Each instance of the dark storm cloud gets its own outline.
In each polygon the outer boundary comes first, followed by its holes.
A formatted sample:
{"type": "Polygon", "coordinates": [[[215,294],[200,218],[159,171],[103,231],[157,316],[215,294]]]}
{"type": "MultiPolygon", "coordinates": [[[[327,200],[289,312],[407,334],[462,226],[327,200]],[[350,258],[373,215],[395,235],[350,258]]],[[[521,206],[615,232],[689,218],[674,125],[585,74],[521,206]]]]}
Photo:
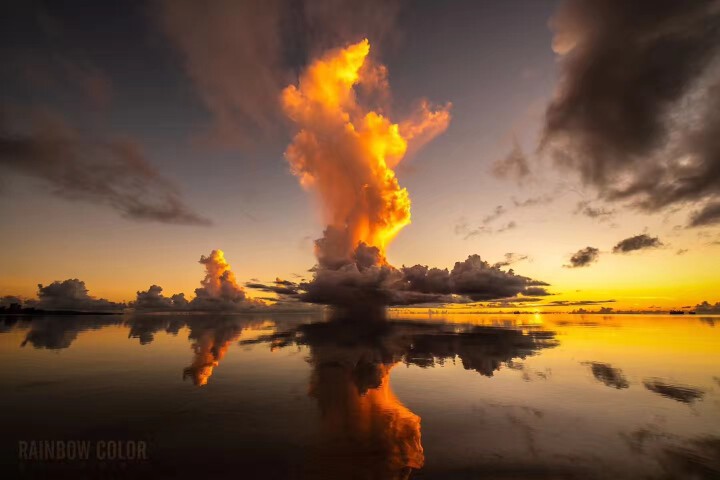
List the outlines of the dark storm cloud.
{"type": "Polygon", "coordinates": [[[399,1],[370,0],[361,2],[350,0],[324,1],[296,0],[273,0],[244,2],[228,0],[200,3],[190,0],[163,0],[157,3],[156,17],[162,29],[180,53],[186,71],[204,104],[213,115],[213,124],[205,136],[211,143],[227,147],[245,146],[255,138],[270,135],[281,122],[278,101],[280,90],[294,80],[297,71],[314,53],[368,37],[376,49],[377,40],[389,40],[399,9],[399,1]]]}
{"type": "Polygon", "coordinates": [[[658,237],[651,237],[646,234],[641,234],[623,240],[617,243],[613,248],[613,253],[626,253],[638,250],[656,248],[663,246],[663,244],[658,237]]]}
{"type": "Polygon", "coordinates": [[[209,225],[210,221],[190,209],[183,201],[178,189],[147,161],[139,145],[129,139],[87,140],[58,116],[45,112],[29,114],[30,128],[26,131],[11,131],[6,127],[7,117],[0,120],[0,168],[41,180],[51,188],[51,193],[66,199],[105,205],[119,212],[123,217],[134,220],[193,225],[209,225]]]}
{"type": "Polygon", "coordinates": [[[600,252],[598,248],[588,246],[576,252],[570,259],[570,265],[565,265],[566,268],[576,268],[589,266],[590,264],[595,262],[598,260],[600,252]]]}
{"type": "Polygon", "coordinates": [[[713,225],[720,223],[720,201],[716,201],[706,204],[701,210],[694,213],[691,218],[690,223],[690,227],[695,227],[713,225]]]}
{"type": "Polygon", "coordinates": [[[683,385],[673,385],[657,379],[644,380],[644,384],[647,389],[665,397],[684,403],[691,403],[703,397],[705,393],[703,390],[695,387],[683,385]]]}
{"type": "Polygon", "coordinates": [[[84,282],[78,279],[68,279],[63,281],[56,281],[46,286],[38,283],[38,299],[25,302],[27,306],[44,310],[89,311],[106,311],[121,310],[125,305],[121,303],[112,302],[102,298],[98,299],[89,295],[84,282]]]}
{"type": "Polygon", "coordinates": [[[518,144],[515,142],[512,150],[503,158],[496,161],[493,165],[492,172],[496,177],[504,179],[511,179],[521,184],[531,173],[527,158],[518,144]]]}
{"type": "Polygon", "coordinates": [[[299,285],[302,300],[307,302],[340,305],[366,304],[389,305],[403,305],[427,303],[467,303],[471,301],[503,299],[519,295],[542,296],[549,294],[545,288],[549,284],[516,274],[511,270],[505,271],[484,261],[477,255],[471,255],[463,262],[456,262],[452,270],[435,268],[419,265],[397,269],[381,262],[370,251],[378,249],[361,244],[352,261],[346,264],[321,267],[316,270],[313,280],[299,285]]]}
{"type": "Polygon", "coordinates": [[[629,384],[625,377],[620,369],[612,367],[610,364],[598,362],[584,362],[583,365],[590,366],[593,376],[599,381],[607,386],[619,389],[624,389],[629,387],[629,384]]]}
{"type": "Polygon", "coordinates": [[[717,61],[720,48],[720,3],[707,0],[655,0],[641,1],[609,0],[599,1],[565,0],[551,22],[555,35],[553,48],[561,57],[561,77],[556,96],[547,109],[541,148],[553,155],[557,163],[578,170],[585,184],[597,187],[602,198],[608,200],[626,200],[645,211],[655,211],[670,205],[716,198],[720,192],[720,86],[717,82],[717,61]]]}

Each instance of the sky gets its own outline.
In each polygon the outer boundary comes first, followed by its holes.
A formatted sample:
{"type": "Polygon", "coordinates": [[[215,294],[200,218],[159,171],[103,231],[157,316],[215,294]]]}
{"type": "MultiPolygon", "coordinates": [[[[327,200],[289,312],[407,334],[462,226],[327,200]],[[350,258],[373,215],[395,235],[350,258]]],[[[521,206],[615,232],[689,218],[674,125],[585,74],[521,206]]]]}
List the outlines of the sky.
{"type": "MultiPolygon", "coordinates": [[[[0,294],[34,297],[40,285],[75,278],[83,280],[92,295],[115,302],[130,301],[151,285],[161,285],[166,295],[183,292],[190,298],[204,275],[199,257],[221,248],[239,283],[319,278],[314,245],[329,224],[326,212],[338,203],[301,184],[289,149],[299,131],[309,131],[321,140],[330,127],[318,127],[316,116],[299,118],[280,98],[291,84],[307,102],[313,101],[305,75],[313,64],[368,38],[369,52],[365,63],[383,72],[377,89],[364,71],[354,88],[366,87],[381,98],[373,110],[360,94],[349,110],[377,111],[397,123],[413,118],[424,98],[435,112],[447,112],[447,123],[430,128],[427,139],[414,142],[405,134],[409,149],[393,170],[399,186],[408,190],[411,219],[380,252],[380,265],[452,267],[472,255],[545,285],[538,299],[515,303],[471,291],[486,306],[555,310],[608,307],[618,310],[683,307],[720,300],[720,151],[715,134],[720,129],[718,67],[720,11],[717,2],[655,2],[514,0],[510,1],[380,2],[274,0],[261,2],[5,2],[2,7],[0,93],[0,294]]],[[[457,287],[422,288],[422,294],[458,294],[457,287]]]]}

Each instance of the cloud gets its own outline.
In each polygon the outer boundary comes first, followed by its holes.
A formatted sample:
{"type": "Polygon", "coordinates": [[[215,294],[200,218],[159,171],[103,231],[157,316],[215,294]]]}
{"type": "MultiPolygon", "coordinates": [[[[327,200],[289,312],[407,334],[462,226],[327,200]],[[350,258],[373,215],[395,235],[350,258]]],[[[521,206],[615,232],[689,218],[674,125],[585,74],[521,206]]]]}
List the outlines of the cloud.
{"type": "Polygon", "coordinates": [[[324,2],[305,0],[270,0],[259,2],[244,2],[221,0],[200,4],[191,0],[163,0],[158,3],[155,17],[160,27],[180,55],[186,72],[202,101],[213,116],[213,122],[203,136],[210,144],[225,147],[243,147],[277,132],[282,125],[278,99],[281,89],[295,78],[297,70],[317,52],[363,38],[369,38],[371,42],[387,39],[392,35],[399,8],[399,1],[370,0],[362,2],[347,0],[324,2]]]}
{"type": "Polygon", "coordinates": [[[506,179],[511,179],[521,184],[531,173],[527,158],[516,141],[512,149],[504,158],[498,160],[493,164],[492,171],[493,175],[499,178],[506,179]]]}
{"type": "Polygon", "coordinates": [[[185,298],[184,293],[175,294],[170,297],[166,297],[162,294],[163,288],[157,285],[151,285],[147,291],[137,291],[136,301],[131,303],[130,306],[139,311],[167,311],[188,310],[189,306],[189,302],[185,298]]]}
{"type": "Polygon", "coordinates": [[[614,209],[609,210],[602,207],[593,207],[590,201],[579,201],[576,207],[575,214],[581,214],[593,219],[597,219],[601,221],[609,220],[615,213],[614,209]]]}
{"type": "Polygon", "coordinates": [[[463,262],[457,262],[451,271],[419,265],[397,269],[383,262],[378,255],[377,248],[360,244],[356,250],[353,260],[343,265],[325,266],[318,268],[312,281],[300,284],[301,299],[308,302],[347,306],[368,304],[387,305],[404,305],[426,303],[466,303],[470,301],[503,299],[519,295],[534,296],[547,296],[546,283],[515,274],[513,270],[504,271],[484,261],[477,255],[471,255],[463,262]]]}
{"type": "Polygon", "coordinates": [[[720,201],[715,201],[707,204],[699,211],[693,213],[690,222],[690,226],[693,227],[715,225],[720,223],[720,201]]]}
{"type": "Polygon", "coordinates": [[[599,381],[607,386],[619,389],[624,389],[629,387],[629,384],[625,377],[620,369],[612,367],[610,364],[598,362],[583,362],[583,365],[587,365],[590,366],[593,376],[599,381]]]}
{"type": "Polygon", "coordinates": [[[22,305],[24,301],[22,297],[11,295],[5,295],[0,298],[0,307],[5,308],[9,308],[12,304],[22,305]]]}
{"type": "Polygon", "coordinates": [[[614,303],[617,301],[613,299],[607,300],[590,300],[568,301],[562,300],[552,301],[548,303],[548,305],[555,306],[578,306],[599,305],[609,303],[614,303]]]}
{"type": "Polygon", "coordinates": [[[560,58],[561,77],[554,99],[546,110],[543,135],[540,148],[553,156],[557,164],[577,170],[585,184],[596,187],[602,199],[612,201],[628,201],[637,208],[652,212],[672,205],[716,199],[720,193],[720,144],[717,134],[720,129],[720,85],[717,81],[717,60],[720,49],[720,9],[718,3],[704,0],[640,2],[567,0],[563,3],[550,23],[555,33],[553,48],[560,58]]]}
{"type": "Polygon", "coordinates": [[[493,268],[497,268],[506,267],[518,262],[530,259],[528,255],[519,254],[519,253],[508,252],[504,254],[504,261],[496,262],[493,266],[493,268]]]}
{"type": "Polygon", "coordinates": [[[491,214],[487,215],[482,220],[482,224],[486,225],[492,222],[498,218],[506,214],[508,210],[502,205],[498,205],[491,214]]]}
{"type": "Polygon", "coordinates": [[[297,176],[302,186],[317,195],[327,227],[324,238],[316,244],[316,253],[320,262],[344,262],[350,258],[359,242],[378,246],[382,255],[386,246],[410,221],[411,203],[407,189],[401,187],[393,169],[403,161],[412,145],[423,144],[447,128],[450,120],[449,104],[434,111],[429,108],[426,101],[420,103],[415,112],[397,123],[393,123],[361,95],[364,89],[389,88],[385,82],[378,83],[378,76],[385,77],[384,68],[373,62],[370,56],[371,46],[367,38],[359,42],[330,50],[313,60],[304,70],[296,84],[291,84],[282,91],[282,109],[297,129],[285,153],[293,174],[297,176]]]}
{"type": "Polygon", "coordinates": [[[87,311],[98,312],[119,310],[123,309],[125,305],[121,303],[116,303],[102,298],[98,299],[89,295],[84,281],[77,279],[69,279],[62,281],[56,281],[46,286],[38,284],[38,300],[29,300],[25,302],[26,306],[43,310],[70,311],[87,311]]]}
{"type": "Polygon", "coordinates": [[[588,246],[584,248],[577,251],[570,259],[570,265],[565,265],[566,268],[572,268],[587,267],[592,263],[597,262],[600,252],[598,248],[588,246]]]}
{"type": "Polygon", "coordinates": [[[528,198],[524,200],[518,200],[513,197],[512,200],[514,205],[519,208],[527,207],[531,207],[541,205],[545,205],[551,203],[555,200],[556,196],[551,194],[545,194],[537,196],[528,198]]]}
{"type": "Polygon", "coordinates": [[[515,221],[509,221],[508,223],[502,226],[496,230],[496,233],[500,233],[517,228],[517,225],[515,221]]]}
{"type": "Polygon", "coordinates": [[[651,237],[646,234],[640,234],[623,240],[617,243],[613,248],[613,253],[627,253],[633,251],[644,249],[657,248],[663,246],[663,244],[658,237],[651,237]]]}
{"type": "Polygon", "coordinates": [[[118,315],[68,315],[61,318],[50,316],[33,316],[30,320],[30,329],[21,344],[22,348],[29,344],[38,349],[68,349],[82,331],[101,329],[113,325],[118,325],[122,323],[122,317],[118,315]]]}
{"type": "MultiPolygon", "coordinates": [[[[464,239],[467,239],[479,235],[485,234],[502,233],[517,228],[517,223],[514,221],[510,221],[498,228],[494,229],[486,225],[482,225],[472,230],[468,230],[467,225],[464,225],[464,230],[466,231],[464,239]]],[[[456,233],[460,230],[457,224],[455,228],[456,233]]],[[[487,216],[483,221],[487,220],[487,216]]]]}
{"type": "Polygon", "coordinates": [[[261,308],[265,306],[263,302],[247,298],[244,289],[240,287],[230,266],[225,259],[223,251],[218,249],[213,251],[207,256],[202,255],[199,261],[206,269],[206,276],[201,282],[201,287],[195,289],[195,297],[189,303],[190,309],[205,311],[224,311],[251,310],[261,308]]]}
{"type": "Polygon", "coordinates": [[[280,278],[276,278],[274,282],[268,283],[262,283],[258,281],[245,283],[245,287],[273,293],[283,296],[293,296],[297,295],[299,286],[297,283],[287,280],[281,280],[280,278]]]}
{"type": "Polygon", "coordinates": [[[709,314],[720,314],[720,302],[717,302],[713,305],[706,301],[703,302],[695,306],[696,313],[709,314]]]}
{"type": "Polygon", "coordinates": [[[676,251],[676,255],[683,255],[689,251],[688,249],[679,249],[676,251]]]}
{"type": "Polygon", "coordinates": [[[234,274],[225,258],[222,250],[217,249],[212,251],[208,256],[202,255],[199,261],[205,268],[205,276],[201,281],[201,287],[195,289],[195,297],[188,302],[183,292],[167,297],[162,294],[163,288],[157,285],[151,285],[147,291],[138,291],[135,301],[130,304],[135,310],[146,312],[185,311],[215,312],[220,311],[252,311],[266,308],[266,304],[259,300],[247,297],[245,291],[238,283],[234,274]]]}
{"type": "Polygon", "coordinates": [[[104,205],[117,211],[124,217],[132,220],[191,225],[207,225],[211,222],[185,205],[177,188],[149,163],[139,145],[127,137],[98,140],[87,140],[61,118],[48,112],[13,112],[17,114],[26,114],[31,126],[29,131],[10,131],[0,122],[0,168],[41,180],[49,186],[52,194],[66,199],[104,205]]]}

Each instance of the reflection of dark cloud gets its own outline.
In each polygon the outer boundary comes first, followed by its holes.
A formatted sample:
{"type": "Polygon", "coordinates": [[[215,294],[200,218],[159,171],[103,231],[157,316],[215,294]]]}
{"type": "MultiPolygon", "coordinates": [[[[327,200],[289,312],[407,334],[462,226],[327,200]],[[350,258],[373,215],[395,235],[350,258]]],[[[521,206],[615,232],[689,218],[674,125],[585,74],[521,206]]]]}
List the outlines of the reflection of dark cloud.
{"type": "Polygon", "coordinates": [[[720,478],[720,437],[714,436],[702,437],[704,438],[693,439],[680,445],[671,446],[664,449],[664,454],[660,458],[660,463],[671,478],[678,478],[708,480],[720,478]]]}
{"type": "Polygon", "coordinates": [[[550,347],[556,344],[553,333],[545,331],[531,331],[527,333],[512,329],[485,327],[475,327],[461,334],[431,333],[416,336],[404,359],[405,363],[425,367],[441,364],[446,360],[451,360],[457,357],[461,360],[463,367],[468,370],[474,370],[485,376],[493,376],[494,372],[513,359],[523,359],[533,354],[540,349],[550,347]]]}
{"type": "Polygon", "coordinates": [[[309,394],[317,400],[321,416],[322,437],[316,450],[311,453],[308,470],[313,478],[405,478],[424,465],[424,455],[421,443],[420,418],[401,403],[390,387],[390,371],[397,362],[428,368],[459,357],[465,368],[489,377],[504,365],[512,366],[513,359],[521,359],[556,344],[553,332],[538,330],[524,331],[513,329],[401,321],[386,321],[381,318],[366,318],[337,316],[329,322],[313,323],[239,343],[244,344],[267,344],[273,349],[296,345],[308,346],[310,350],[309,362],[313,367],[309,394]]]}
{"type": "Polygon", "coordinates": [[[51,316],[33,317],[30,321],[29,330],[21,346],[29,344],[35,348],[56,349],[62,349],[69,348],[81,331],[98,329],[113,325],[118,325],[122,323],[122,319],[116,316],[110,315],[105,316],[89,315],[87,316],[51,316]]]}
{"type": "Polygon", "coordinates": [[[710,480],[720,478],[720,437],[714,436],[706,436],[691,438],[683,438],[669,432],[664,431],[653,425],[637,429],[629,433],[621,432],[620,436],[625,441],[632,452],[638,455],[644,455],[654,459],[663,471],[664,475],[657,478],[710,480]]]}
{"type": "Polygon", "coordinates": [[[371,322],[361,319],[357,321],[342,317],[327,323],[301,325],[297,330],[282,332],[241,343],[270,343],[276,346],[286,346],[291,344],[308,345],[315,347],[328,343],[346,346],[370,345],[377,361],[388,363],[400,361],[425,368],[443,364],[447,360],[459,358],[466,369],[474,370],[486,376],[492,376],[495,371],[514,359],[523,359],[543,349],[558,345],[554,333],[546,330],[532,330],[524,332],[518,329],[510,328],[400,321],[385,321],[381,319],[371,322]]]}
{"type": "Polygon", "coordinates": [[[618,389],[628,388],[629,384],[620,369],[612,367],[610,364],[597,362],[585,362],[582,364],[590,366],[593,375],[597,380],[606,385],[618,389]]]}
{"type": "Polygon", "coordinates": [[[181,328],[185,325],[185,320],[181,318],[169,316],[148,316],[136,315],[127,320],[125,323],[130,329],[128,334],[128,338],[135,338],[139,339],[141,345],[149,344],[153,342],[156,333],[163,331],[174,335],[178,333],[181,328]]]}
{"type": "Polygon", "coordinates": [[[684,385],[675,385],[664,382],[658,379],[650,379],[644,381],[644,384],[647,389],[656,393],[664,397],[669,398],[684,403],[691,403],[703,397],[705,392],[698,388],[684,385]]]}

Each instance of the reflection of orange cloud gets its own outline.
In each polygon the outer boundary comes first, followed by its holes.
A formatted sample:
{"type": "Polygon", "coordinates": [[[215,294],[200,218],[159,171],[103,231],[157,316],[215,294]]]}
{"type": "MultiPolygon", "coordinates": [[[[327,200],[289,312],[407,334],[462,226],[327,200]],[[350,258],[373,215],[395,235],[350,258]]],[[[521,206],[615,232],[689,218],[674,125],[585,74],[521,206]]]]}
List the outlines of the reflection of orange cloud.
{"type": "Polygon", "coordinates": [[[190,377],[196,386],[204,386],[213,373],[213,370],[223,358],[230,344],[240,336],[241,331],[239,331],[229,339],[219,341],[214,330],[207,330],[200,333],[199,338],[191,345],[194,352],[194,357],[191,365],[184,370],[183,374],[183,378],[190,377]]]}
{"type": "Polygon", "coordinates": [[[311,387],[311,395],[317,399],[321,410],[324,445],[319,464],[326,474],[334,474],[336,478],[400,478],[412,469],[420,469],[425,462],[421,441],[420,418],[401,403],[390,388],[389,373],[392,366],[383,364],[366,364],[367,371],[360,374],[371,378],[365,380],[370,387],[365,390],[357,368],[353,369],[336,363],[328,363],[315,366],[311,387]]]}

